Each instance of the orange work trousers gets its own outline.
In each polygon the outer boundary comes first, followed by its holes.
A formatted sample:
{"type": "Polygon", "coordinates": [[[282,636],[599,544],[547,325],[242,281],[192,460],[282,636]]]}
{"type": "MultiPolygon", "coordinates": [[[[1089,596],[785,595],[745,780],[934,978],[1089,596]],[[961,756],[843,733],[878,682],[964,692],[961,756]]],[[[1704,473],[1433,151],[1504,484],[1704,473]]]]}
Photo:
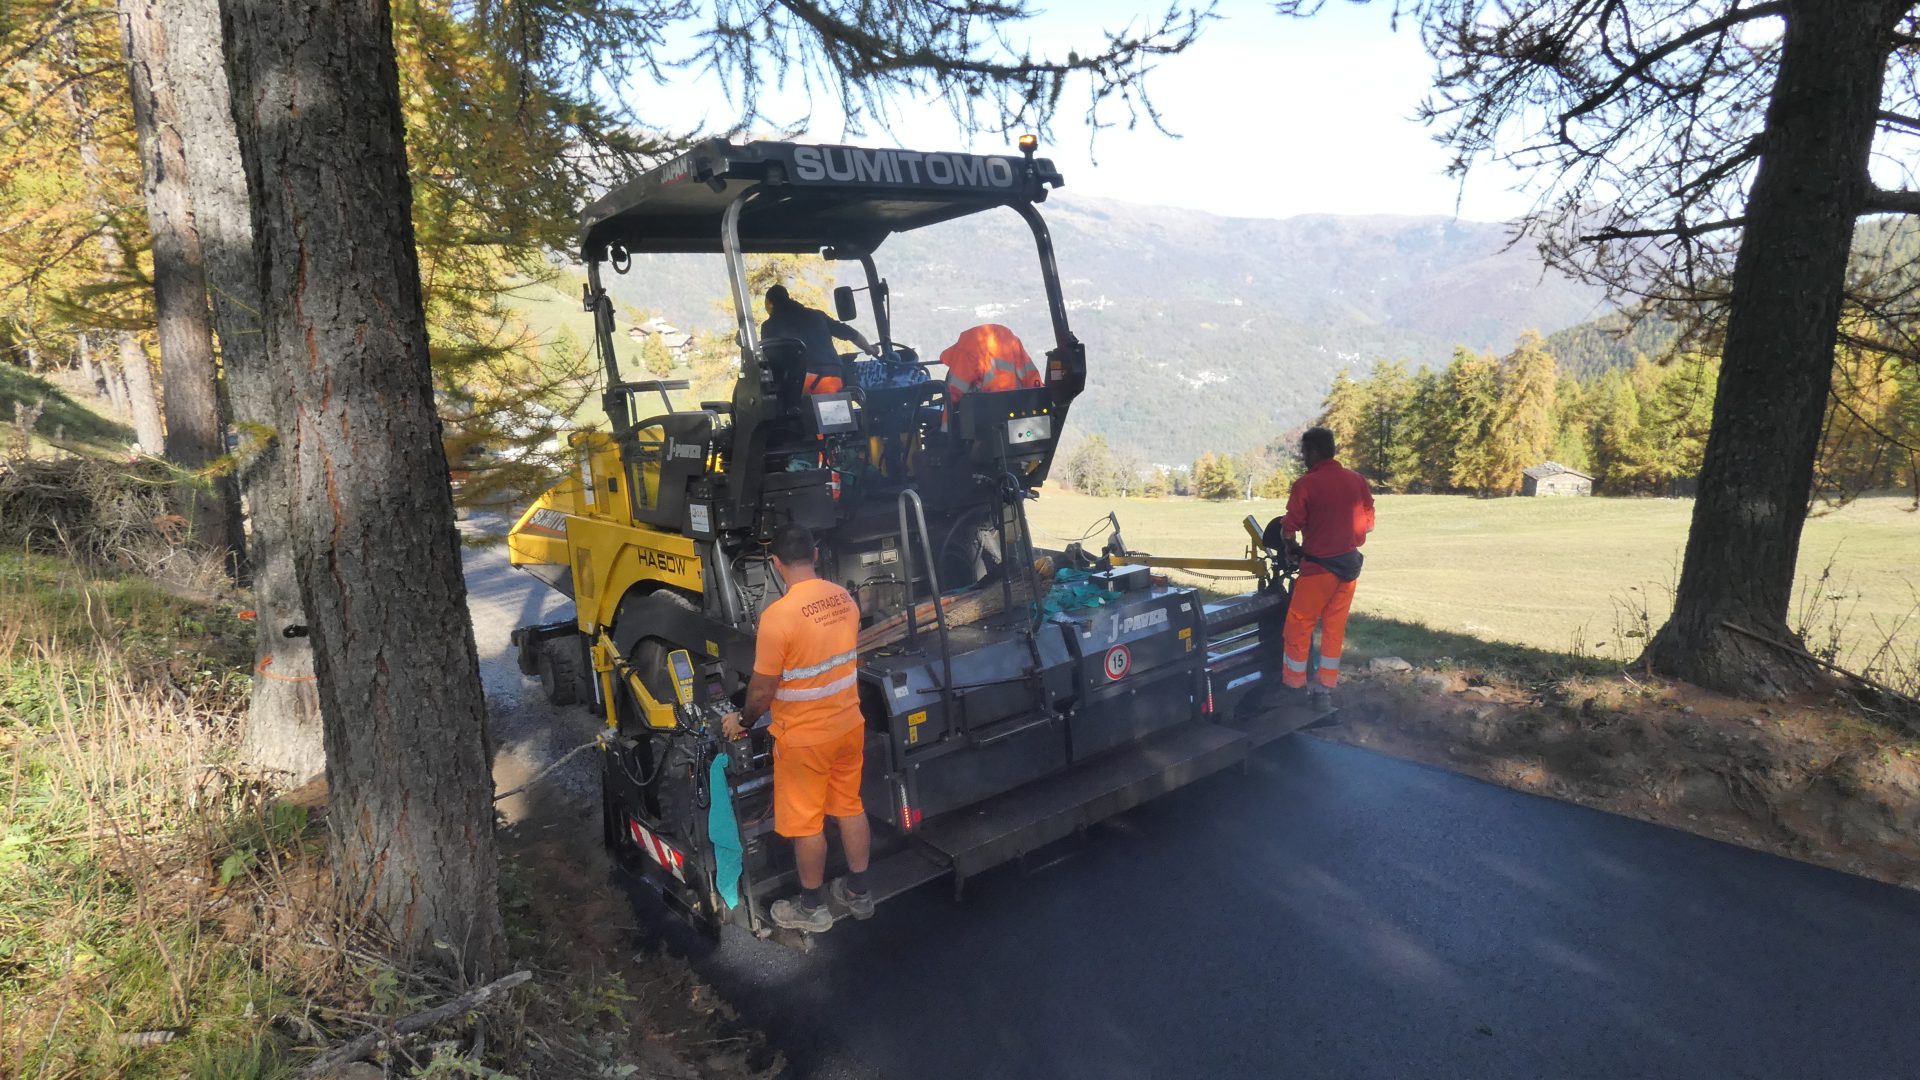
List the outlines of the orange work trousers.
{"type": "Polygon", "coordinates": [[[1319,684],[1330,689],[1337,685],[1346,626],[1357,581],[1342,581],[1332,572],[1301,574],[1294,584],[1284,629],[1284,658],[1283,685],[1293,688],[1306,687],[1312,634],[1316,624],[1322,629],[1317,677],[1319,684]]]}

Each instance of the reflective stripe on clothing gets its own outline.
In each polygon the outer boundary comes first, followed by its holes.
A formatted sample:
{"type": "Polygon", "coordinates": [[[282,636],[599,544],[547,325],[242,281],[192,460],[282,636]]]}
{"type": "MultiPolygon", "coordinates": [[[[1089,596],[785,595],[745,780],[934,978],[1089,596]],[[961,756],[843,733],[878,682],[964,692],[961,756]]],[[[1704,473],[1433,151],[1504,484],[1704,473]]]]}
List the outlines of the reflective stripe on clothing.
{"type": "Polygon", "coordinates": [[[853,687],[857,680],[857,672],[851,672],[843,677],[823,686],[804,688],[789,688],[784,685],[775,692],[775,701],[813,701],[827,698],[853,687]]]}
{"type": "Polygon", "coordinates": [[[857,649],[845,652],[813,665],[797,668],[790,668],[783,671],[780,676],[783,681],[787,681],[811,678],[824,674],[839,666],[857,661],[858,655],[857,649]]]}
{"type": "Polygon", "coordinates": [[[1285,664],[1288,670],[1302,673],[1306,672],[1307,664],[1304,658],[1296,661],[1292,656],[1285,656],[1285,664]]]}
{"type": "Polygon", "coordinates": [[[1320,658],[1319,663],[1319,667],[1323,669],[1332,669],[1336,670],[1340,668],[1340,658],[1336,656],[1330,657],[1323,654],[1320,658]]]}

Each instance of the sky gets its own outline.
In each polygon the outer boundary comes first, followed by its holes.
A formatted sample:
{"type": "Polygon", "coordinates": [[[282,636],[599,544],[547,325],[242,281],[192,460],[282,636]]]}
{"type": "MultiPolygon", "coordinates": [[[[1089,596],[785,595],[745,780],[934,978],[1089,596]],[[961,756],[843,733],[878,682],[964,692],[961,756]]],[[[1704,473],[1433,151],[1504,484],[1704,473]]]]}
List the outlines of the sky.
{"type": "MultiPolygon", "coordinates": [[[[1333,0],[1312,20],[1281,19],[1262,0],[1222,0],[1222,14],[1184,54],[1162,60],[1147,84],[1166,126],[1180,137],[1171,138],[1143,124],[1136,130],[1104,129],[1092,140],[1069,96],[1041,153],[1055,160],[1071,192],[1248,217],[1286,217],[1309,213],[1441,215],[1501,222],[1520,215],[1532,200],[1513,190],[1520,177],[1500,166],[1484,166],[1463,185],[1443,174],[1450,155],[1412,115],[1429,86],[1433,67],[1411,25],[1390,28],[1388,2],[1359,6],[1333,0]]],[[[897,101],[892,125],[853,136],[833,102],[816,98],[810,119],[805,97],[791,90],[764,96],[761,112],[782,125],[805,124],[808,139],[920,149],[1007,152],[1009,140],[996,134],[967,139],[942,102],[897,101]]],[[[738,118],[716,77],[680,72],[666,86],[640,86],[646,119],[669,129],[725,128],[738,118]]],[[[1023,28],[1039,52],[1097,47],[1102,29],[1120,25],[1112,0],[1040,0],[1044,11],[1023,28]]]]}

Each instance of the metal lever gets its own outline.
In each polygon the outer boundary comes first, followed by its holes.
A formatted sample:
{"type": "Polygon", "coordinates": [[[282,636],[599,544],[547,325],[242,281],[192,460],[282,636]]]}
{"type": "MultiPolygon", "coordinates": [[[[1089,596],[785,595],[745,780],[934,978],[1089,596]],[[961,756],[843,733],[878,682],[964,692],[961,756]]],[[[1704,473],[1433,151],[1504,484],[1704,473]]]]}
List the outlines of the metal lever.
{"type": "Polygon", "coordinates": [[[904,576],[907,582],[907,605],[909,648],[913,647],[917,631],[916,604],[911,585],[914,578],[912,549],[907,506],[912,505],[922,538],[929,583],[933,598],[943,664],[942,701],[949,727],[954,724],[952,661],[943,599],[923,503],[916,490],[908,488],[901,492],[898,502],[904,576]]]}

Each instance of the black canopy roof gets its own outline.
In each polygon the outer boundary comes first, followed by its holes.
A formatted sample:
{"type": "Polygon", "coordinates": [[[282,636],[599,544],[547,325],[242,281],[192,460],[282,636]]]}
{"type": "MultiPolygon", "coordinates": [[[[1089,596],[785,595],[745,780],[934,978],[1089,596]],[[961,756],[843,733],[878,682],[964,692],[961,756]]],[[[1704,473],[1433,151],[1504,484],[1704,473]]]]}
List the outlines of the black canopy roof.
{"type": "Polygon", "coordinates": [[[762,188],[742,209],[740,244],[747,252],[804,253],[832,247],[869,253],[890,235],[1015,202],[1038,202],[1064,181],[1048,159],[761,141],[738,144],[715,138],[644,174],[589,205],[583,215],[582,256],[601,259],[615,242],[630,252],[697,253],[721,251],[721,223],[728,204],[757,184],[762,188]]]}

